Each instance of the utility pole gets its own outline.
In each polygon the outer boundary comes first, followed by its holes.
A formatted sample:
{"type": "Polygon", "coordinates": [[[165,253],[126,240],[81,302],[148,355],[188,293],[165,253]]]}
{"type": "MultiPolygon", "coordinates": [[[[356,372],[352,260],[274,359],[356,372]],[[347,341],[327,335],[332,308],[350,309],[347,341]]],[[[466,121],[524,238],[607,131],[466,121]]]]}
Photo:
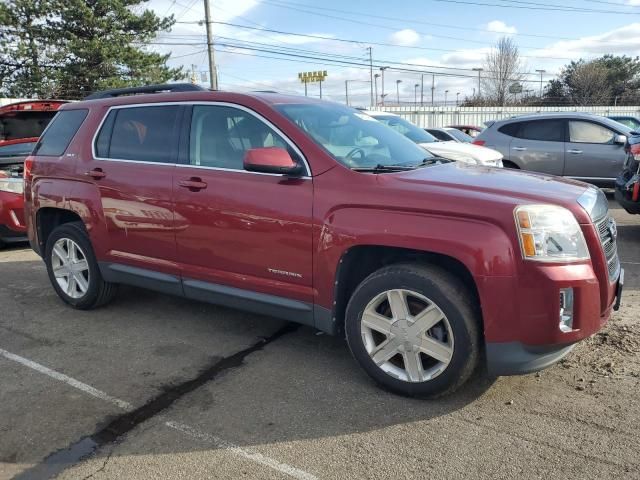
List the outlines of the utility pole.
{"type": "Polygon", "coordinates": [[[542,98],[543,88],[543,74],[546,73],[546,70],[542,69],[536,69],[535,71],[539,73],[540,73],[540,91],[539,95],[541,99],[542,98]]]}
{"type": "Polygon", "coordinates": [[[369,54],[370,74],[370,103],[373,108],[374,104],[374,84],[373,69],[372,50],[372,46],[368,47],[367,48],[369,54]]]}
{"type": "Polygon", "coordinates": [[[397,102],[398,106],[400,105],[399,88],[399,84],[403,81],[399,79],[397,80],[396,81],[396,86],[397,102]]]}
{"type": "Polygon", "coordinates": [[[481,96],[481,73],[483,70],[483,68],[474,68],[471,70],[479,72],[478,73],[478,98],[482,97],[481,96]]]}
{"type": "Polygon", "coordinates": [[[446,108],[447,104],[447,97],[449,90],[445,90],[444,101],[444,105],[446,108]]]}
{"type": "Polygon", "coordinates": [[[458,107],[459,103],[459,98],[460,92],[457,92],[456,95],[456,107],[458,107]]]}
{"type": "Polygon", "coordinates": [[[212,90],[218,90],[218,86],[217,71],[215,63],[215,58],[213,41],[212,26],[212,22],[211,18],[209,0],[204,0],[204,1],[207,41],[208,53],[209,66],[210,86],[212,90]]]}
{"type": "Polygon", "coordinates": [[[417,108],[417,90],[420,85],[421,84],[416,83],[414,86],[414,107],[417,108]]]}
{"type": "Polygon", "coordinates": [[[422,108],[424,105],[424,74],[421,74],[421,87],[420,100],[420,104],[422,108]]]}
{"type": "Polygon", "coordinates": [[[378,102],[378,79],[380,76],[381,75],[376,73],[374,76],[375,96],[375,102],[374,106],[376,106],[377,108],[378,102]]]}
{"type": "Polygon", "coordinates": [[[434,101],[435,83],[435,76],[436,75],[432,74],[432,78],[431,95],[431,106],[434,107],[434,101]]]}
{"type": "Polygon", "coordinates": [[[386,95],[385,96],[384,83],[384,71],[389,67],[380,67],[381,75],[381,103],[383,107],[384,105],[384,99],[386,95]]]}
{"type": "Polygon", "coordinates": [[[319,98],[322,99],[322,80],[320,80],[319,83],[319,98]]]}

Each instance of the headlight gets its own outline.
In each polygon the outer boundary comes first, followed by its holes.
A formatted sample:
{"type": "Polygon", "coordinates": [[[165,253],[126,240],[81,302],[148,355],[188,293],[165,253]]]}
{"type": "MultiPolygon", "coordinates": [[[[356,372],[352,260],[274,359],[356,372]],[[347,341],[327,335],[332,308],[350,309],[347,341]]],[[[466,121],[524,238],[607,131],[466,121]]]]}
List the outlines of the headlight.
{"type": "Polygon", "coordinates": [[[583,235],[579,225],[573,214],[568,210],[562,207],[553,205],[525,205],[515,208],[515,218],[522,254],[524,259],[548,262],[570,262],[584,260],[590,258],[588,249],[583,235]]]}
{"type": "Polygon", "coordinates": [[[453,160],[474,165],[480,165],[481,163],[476,159],[471,156],[462,153],[452,152],[442,152],[437,155],[453,160]]]}
{"type": "Polygon", "coordinates": [[[4,179],[0,179],[0,191],[9,192],[19,194],[23,194],[24,190],[23,179],[13,178],[4,179]]]}

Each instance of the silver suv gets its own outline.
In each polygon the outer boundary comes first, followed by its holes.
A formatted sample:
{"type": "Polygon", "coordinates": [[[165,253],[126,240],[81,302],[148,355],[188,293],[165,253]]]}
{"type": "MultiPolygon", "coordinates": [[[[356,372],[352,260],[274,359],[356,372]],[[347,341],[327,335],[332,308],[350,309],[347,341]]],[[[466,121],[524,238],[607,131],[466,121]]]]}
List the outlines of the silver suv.
{"type": "Polygon", "coordinates": [[[554,114],[538,114],[516,117],[491,123],[487,127],[476,139],[474,143],[497,150],[503,154],[504,167],[516,168],[578,179],[604,187],[611,187],[622,168],[626,155],[624,146],[631,129],[626,126],[607,118],[585,113],[565,113],[554,114]]]}

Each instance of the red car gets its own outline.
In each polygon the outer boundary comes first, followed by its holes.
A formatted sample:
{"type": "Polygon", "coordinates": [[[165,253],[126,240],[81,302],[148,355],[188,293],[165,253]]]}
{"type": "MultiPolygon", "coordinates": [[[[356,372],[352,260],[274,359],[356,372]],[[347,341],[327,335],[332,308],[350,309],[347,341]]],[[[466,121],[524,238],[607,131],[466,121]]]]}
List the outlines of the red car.
{"type": "Polygon", "coordinates": [[[0,248],[6,243],[26,241],[26,228],[23,209],[23,164],[26,157],[31,153],[37,142],[38,138],[61,105],[68,102],[60,101],[26,101],[0,107],[0,248]]]}
{"type": "Polygon", "coordinates": [[[532,173],[469,165],[433,156],[397,132],[351,108],[314,99],[263,92],[247,94],[199,91],[189,84],[104,92],[87,101],[64,105],[25,164],[26,215],[31,246],[43,257],[52,286],[63,301],[80,310],[102,306],[114,297],[118,284],[128,284],[286,319],[346,337],[354,357],[371,378],[392,391],[414,396],[434,396],[455,390],[471,376],[481,362],[487,362],[490,373],[498,375],[525,373],[545,368],[567,355],[576,343],[598,331],[618,306],[624,277],[616,250],[616,230],[603,192],[584,183],[532,173]],[[174,92],[139,95],[135,93],[169,90],[174,92]]]}

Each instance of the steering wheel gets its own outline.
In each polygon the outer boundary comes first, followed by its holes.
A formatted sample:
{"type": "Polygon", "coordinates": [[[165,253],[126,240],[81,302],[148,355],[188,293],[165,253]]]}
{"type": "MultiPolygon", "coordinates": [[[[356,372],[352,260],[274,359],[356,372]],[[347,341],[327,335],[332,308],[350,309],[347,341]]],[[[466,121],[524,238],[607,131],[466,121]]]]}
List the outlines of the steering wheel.
{"type": "Polygon", "coordinates": [[[352,166],[357,166],[354,161],[354,157],[355,155],[359,155],[360,160],[364,159],[366,157],[366,153],[362,148],[356,147],[351,150],[345,155],[344,160],[347,163],[352,166]]]}

